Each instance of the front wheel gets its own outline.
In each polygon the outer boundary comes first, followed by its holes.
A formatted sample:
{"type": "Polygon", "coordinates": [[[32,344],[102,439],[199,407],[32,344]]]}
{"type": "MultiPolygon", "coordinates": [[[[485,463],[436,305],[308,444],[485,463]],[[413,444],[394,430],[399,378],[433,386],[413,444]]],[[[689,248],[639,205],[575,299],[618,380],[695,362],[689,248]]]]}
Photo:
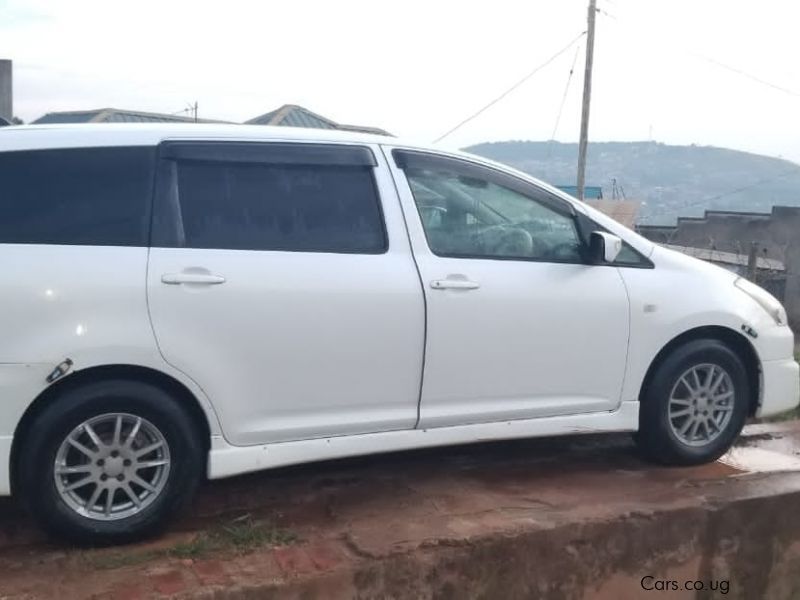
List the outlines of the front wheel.
{"type": "Polygon", "coordinates": [[[639,446],[647,457],[662,464],[683,465],[699,464],[715,460],[730,448],[744,425],[748,412],[750,386],[745,367],[738,355],[725,344],[716,340],[695,340],[677,348],[658,366],[647,388],[642,394],[640,413],[640,428],[636,438],[639,446]]]}
{"type": "Polygon", "coordinates": [[[147,383],[121,380],[96,382],[70,390],[54,400],[33,422],[19,454],[18,472],[22,495],[37,520],[51,533],[75,542],[99,545],[132,541],[153,533],[189,499],[202,475],[202,446],[188,416],[179,404],[164,391],[147,383]]]}

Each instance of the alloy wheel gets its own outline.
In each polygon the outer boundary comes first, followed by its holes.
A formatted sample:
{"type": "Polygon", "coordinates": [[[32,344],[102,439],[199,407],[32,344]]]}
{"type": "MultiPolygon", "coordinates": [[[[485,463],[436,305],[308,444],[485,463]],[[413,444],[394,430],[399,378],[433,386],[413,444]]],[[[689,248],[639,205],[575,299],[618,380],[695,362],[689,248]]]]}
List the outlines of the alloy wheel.
{"type": "Polygon", "coordinates": [[[67,506],[84,517],[105,521],[127,518],[142,511],[156,500],[164,489],[169,475],[171,459],[167,440],[159,429],[146,419],[128,413],[109,413],[91,418],[74,428],[62,442],[56,454],[54,472],[56,489],[67,506]]]}

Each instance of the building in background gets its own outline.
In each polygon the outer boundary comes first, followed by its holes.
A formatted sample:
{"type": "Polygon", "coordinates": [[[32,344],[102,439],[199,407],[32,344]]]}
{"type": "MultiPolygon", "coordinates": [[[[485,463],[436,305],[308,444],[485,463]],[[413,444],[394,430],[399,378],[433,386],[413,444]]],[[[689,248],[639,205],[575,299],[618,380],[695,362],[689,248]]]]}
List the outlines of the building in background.
{"type": "Polygon", "coordinates": [[[150,123],[181,122],[222,123],[223,121],[203,119],[196,119],[192,117],[177,115],[146,112],[142,111],[110,108],[87,110],[50,112],[35,120],[30,124],[72,124],[95,123],[150,123]]]}
{"type": "Polygon", "coordinates": [[[360,132],[387,136],[391,135],[385,130],[375,127],[342,124],[317,114],[301,106],[290,104],[286,104],[274,110],[249,120],[244,124],[301,127],[320,129],[329,129],[360,132]]]}
{"type": "MultiPolygon", "coordinates": [[[[626,227],[634,229],[640,206],[640,202],[632,200],[622,199],[613,199],[609,200],[604,198],[601,186],[586,186],[584,190],[584,201],[590,206],[610,217],[626,227]]],[[[565,185],[558,185],[557,188],[575,197],[577,196],[577,186],[565,185]]]]}
{"type": "MultiPolygon", "coordinates": [[[[133,110],[110,108],[87,110],[50,112],[35,120],[31,124],[117,123],[157,123],[172,122],[226,123],[226,121],[214,119],[202,119],[182,114],[173,114],[155,113],[133,110]]],[[[390,136],[385,130],[376,127],[342,124],[297,105],[288,104],[244,122],[245,124],[298,127],[351,131],[390,136]]]]}
{"type": "MultiPolygon", "coordinates": [[[[584,191],[584,200],[603,200],[602,186],[585,186],[584,191]]],[[[557,185],[556,187],[560,190],[572,196],[577,198],[577,186],[571,185],[557,185]]]]}

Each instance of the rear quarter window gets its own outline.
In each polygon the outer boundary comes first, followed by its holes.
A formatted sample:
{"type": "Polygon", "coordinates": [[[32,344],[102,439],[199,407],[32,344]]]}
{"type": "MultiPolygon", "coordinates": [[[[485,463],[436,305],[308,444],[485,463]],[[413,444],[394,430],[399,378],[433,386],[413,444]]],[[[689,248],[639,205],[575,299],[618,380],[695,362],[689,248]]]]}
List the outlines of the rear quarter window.
{"type": "Polygon", "coordinates": [[[150,198],[152,194],[155,149],[151,147],[109,147],[70,149],[0,152],[0,243],[17,244],[90,245],[105,246],[147,246],[150,198]]]}

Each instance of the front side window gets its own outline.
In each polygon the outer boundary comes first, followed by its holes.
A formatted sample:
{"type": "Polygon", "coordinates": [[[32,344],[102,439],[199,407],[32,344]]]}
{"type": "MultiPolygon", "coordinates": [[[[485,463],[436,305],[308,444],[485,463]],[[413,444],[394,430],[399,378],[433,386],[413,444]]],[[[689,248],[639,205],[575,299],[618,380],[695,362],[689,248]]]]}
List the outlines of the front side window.
{"type": "Polygon", "coordinates": [[[88,245],[107,246],[147,246],[150,201],[152,196],[155,149],[151,147],[110,147],[0,152],[0,243],[17,244],[88,245]]]}
{"type": "Polygon", "coordinates": [[[475,166],[460,170],[457,164],[450,165],[433,162],[429,167],[416,161],[404,168],[419,212],[430,248],[436,255],[456,257],[533,260],[556,262],[581,262],[582,245],[572,216],[534,197],[537,190],[531,186],[531,194],[496,183],[488,172],[484,177],[475,166]]]}
{"type": "Polygon", "coordinates": [[[386,238],[372,167],[359,165],[250,164],[245,163],[179,160],[173,163],[174,191],[178,207],[179,245],[190,248],[360,253],[380,253],[386,250],[386,238]]]}

